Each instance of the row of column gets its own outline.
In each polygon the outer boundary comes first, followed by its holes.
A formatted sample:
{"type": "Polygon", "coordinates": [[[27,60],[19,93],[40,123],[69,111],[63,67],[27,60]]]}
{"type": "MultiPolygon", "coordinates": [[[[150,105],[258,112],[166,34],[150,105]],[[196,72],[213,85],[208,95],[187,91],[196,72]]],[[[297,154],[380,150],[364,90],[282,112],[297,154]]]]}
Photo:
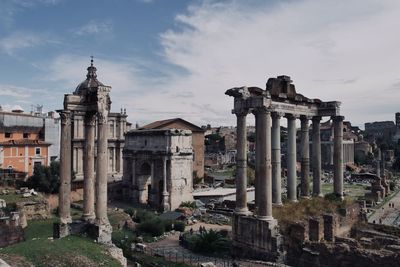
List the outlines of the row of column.
{"type": "MultiPolygon", "coordinates": [[[[83,219],[90,221],[94,221],[98,224],[109,224],[107,213],[107,171],[108,165],[107,146],[108,140],[107,136],[108,126],[107,122],[108,110],[95,113],[89,112],[85,114],[85,146],[84,150],[85,156],[83,163],[84,176],[83,219]],[[96,180],[94,176],[95,140],[95,124],[97,116],[97,151],[96,180]]],[[[66,224],[71,222],[70,207],[71,178],[72,176],[71,153],[71,112],[68,110],[60,110],[61,124],[60,178],[61,182],[59,196],[59,214],[61,223],[66,224]]]]}
{"type": "MultiPolygon", "coordinates": [[[[280,119],[284,114],[272,112],[265,108],[259,108],[254,110],[256,130],[256,149],[255,172],[256,177],[255,186],[255,202],[257,215],[260,219],[267,220],[273,219],[272,214],[272,203],[282,205],[281,194],[281,164],[280,119]]],[[[296,167],[297,163],[296,154],[296,119],[300,117],[301,123],[301,140],[300,144],[301,152],[301,182],[300,187],[301,197],[306,198],[310,196],[309,180],[310,172],[309,137],[309,123],[310,117],[304,116],[296,116],[292,114],[287,114],[288,133],[287,154],[287,198],[291,201],[297,201],[297,176],[296,167]]],[[[236,213],[241,214],[248,214],[247,201],[247,140],[246,117],[248,112],[246,110],[236,114],[237,118],[237,148],[236,197],[236,213]]],[[[343,195],[343,121],[344,117],[340,116],[332,117],[334,126],[334,193],[342,198],[343,195]]],[[[311,118],[313,123],[312,132],[312,147],[313,196],[321,196],[321,147],[320,126],[321,116],[316,116],[311,118]]]]}

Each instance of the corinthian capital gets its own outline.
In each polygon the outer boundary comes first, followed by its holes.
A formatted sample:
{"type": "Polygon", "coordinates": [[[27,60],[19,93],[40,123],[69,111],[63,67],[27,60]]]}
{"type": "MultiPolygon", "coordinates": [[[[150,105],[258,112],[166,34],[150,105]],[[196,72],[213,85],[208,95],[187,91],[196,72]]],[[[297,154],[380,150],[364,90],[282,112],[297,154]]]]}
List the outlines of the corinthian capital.
{"type": "Polygon", "coordinates": [[[99,124],[107,124],[108,120],[108,112],[106,111],[100,111],[97,113],[98,123],[99,124]]]}
{"type": "Polygon", "coordinates": [[[61,124],[64,125],[70,125],[71,123],[71,112],[68,110],[62,110],[58,111],[60,115],[61,120],[61,124]]]}

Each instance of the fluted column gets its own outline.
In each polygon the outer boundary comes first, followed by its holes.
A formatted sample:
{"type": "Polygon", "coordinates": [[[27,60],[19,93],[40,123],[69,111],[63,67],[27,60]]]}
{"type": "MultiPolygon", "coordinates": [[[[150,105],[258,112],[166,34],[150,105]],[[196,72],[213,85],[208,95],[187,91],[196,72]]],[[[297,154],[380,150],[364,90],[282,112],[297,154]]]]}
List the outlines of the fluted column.
{"type": "Polygon", "coordinates": [[[281,114],[277,113],[278,112],[274,112],[270,115],[272,115],[272,133],[271,131],[272,139],[272,178],[272,202],[275,204],[280,205],[282,204],[281,195],[281,153],[280,120],[281,114]]]}
{"type": "Polygon", "coordinates": [[[310,164],[309,149],[309,118],[306,116],[301,116],[301,197],[308,198],[310,194],[309,191],[310,191],[309,186],[310,164]]]}
{"type": "Polygon", "coordinates": [[[313,195],[316,196],[322,196],[321,183],[321,146],[320,125],[321,117],[317,116],[316,116],[312,118],[312,159],[313,181],[313,195]]]}
{"type": "Polygon", "coordinates": [[[343,123],[344,117],[342,116],[336,116],[331,119],[333,119],[334,129],[334,192],[337,196],[342,197],[343,197],[343,123]]]}
{"type": "Polygon", "coordinates": [[[163,191],[162,193],[163,199],[162,201],[163,211],[167,211],[170,210],[169,199],[169,194],[167,188],[167,160],[166,156],[162,158],[163,162],[163,191]]]}
{"type": "Polygon", "coordinates": [[[237,119],[237,148],[236,171],[236,205],[235,212],[238,214],[248,214],[247,199],[247,135],[246,120],[247,112],[242,112],[240,113],[236,113],[237,119]]]}
{"type": "Polygon", "coordinates": [[[92,220],[95,218],[94,205],[95,194],[94,179],[94,159],[95,133],[95,120],[96,118],[94,114],[88,113],[85,118],[85,140],[84,155],[85,159],[83,162],[84,180],[83,213],[83,220],[92,220]]]}
{"type": "Polygon", "coordinates": [[[66,110],[59,111],[61,119],[61,133],[60,156],[60,178],[59,201],[59,215],[61,224],[67,224],[72,222],[70,211],[70,203],[71,181],[71,173],[72,175],[71,164],[71,115],[70,111],[66,110]]]}
{"type": "Polygon", "coordinates": [[[288,131],[287,164],[287,199],[292,202],[297,201],[297,193],[296,195],[297,188],[297,184],[296,161],[296,118],[293,114],[288,114],[287,117],[288,131]]]}
{"type": "Polygon", "coordinates": [[[258,184],[260,188],[259,193],[259,197],[258,218],[262,220],[273,220],[272,211],[272,177],[271,154],[271,112],[263,108],[262,108],[258,110],[259,124],[259,129],[261,130],[260,149],[260,180],[258,184]]]}
{"type": "Polygon", "coordinates": [[[108,160],[108,140],[107,136],[108,130],[108,111],[104,110],[98,112],[98,124],[97,147],[97,158],[96,181],[96,219],[97,223],[101,225],[104,224],[108,225],[109,223],[107,215],[107,182],[108,160]]]}

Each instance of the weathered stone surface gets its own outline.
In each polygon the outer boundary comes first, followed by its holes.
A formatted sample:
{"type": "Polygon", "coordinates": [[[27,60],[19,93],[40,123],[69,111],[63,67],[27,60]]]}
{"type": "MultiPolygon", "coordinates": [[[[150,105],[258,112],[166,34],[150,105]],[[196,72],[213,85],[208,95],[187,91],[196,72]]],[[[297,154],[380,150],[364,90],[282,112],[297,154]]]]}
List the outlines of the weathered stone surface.
{"type": "Polygon", "coordinates": [[[114,245],[110,245],[112,246],[107,246],[107,250],[113,258],[117,259],[121,264],[124,267],[128,266],[127,265],[127,259],[123,256],[123,252],[122,249],[119,248],[114,245]]]}
{"type": "Polygon", "coordinates": [[[47,201],[45,200],[41,200],[43,201],[31,201],[21,202],[17,203],[17,209],[19,212],[24,214],[27,220],[38,219],[46,219],[51,218],[51,214],[49,206],[47,201]]]}
{"type": "Polygon", "coordinates": [[[24,232],[21,226],[16,226],[4,223],[0,223],[0,247],[4,247],[24,241],[24,232]]]}

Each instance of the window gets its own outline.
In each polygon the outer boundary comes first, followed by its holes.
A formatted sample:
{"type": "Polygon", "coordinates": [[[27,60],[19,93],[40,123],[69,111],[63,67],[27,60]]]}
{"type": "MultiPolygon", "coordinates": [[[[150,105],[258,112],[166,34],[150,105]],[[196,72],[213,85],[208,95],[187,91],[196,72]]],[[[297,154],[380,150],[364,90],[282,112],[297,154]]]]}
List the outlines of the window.
{"type": "Polygon", "coordinates": [[[29,138],[29,133],[23,133],[23,138],[25,139],[29,138]]]}
{"type": "Polygon", "coordinates": [[[41,148],[35,148],[35,155],[40,155],[41,153],[41,148]]]}
{"type": "Polygon", "coordinates": [[[7,132],[5,134],[5,138],[11,138],[11,133],[7,132]]]}

